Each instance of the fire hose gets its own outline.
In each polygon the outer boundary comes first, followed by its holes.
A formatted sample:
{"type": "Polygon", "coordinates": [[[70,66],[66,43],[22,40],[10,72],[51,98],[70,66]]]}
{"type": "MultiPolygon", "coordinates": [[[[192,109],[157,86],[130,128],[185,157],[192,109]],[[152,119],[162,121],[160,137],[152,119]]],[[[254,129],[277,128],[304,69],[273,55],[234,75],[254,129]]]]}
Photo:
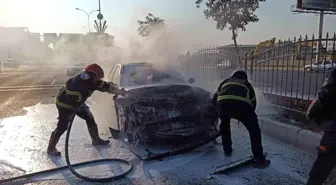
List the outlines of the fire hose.
{"type": "Polygon", "coordinates": [[[107,182],[118,179],[127,175],[133,168],[133,164],[129,161],[123,159],[115,158],[108,158],[89,161],[83,162],[81,163],[71,164],[69,157],[69,142],[70,134],[73,122],[76,115],[76,110],[75,110],[70,119],[67,129],[65,141],[65,157],[67,166],[63,166],[47,170],[31,173],[11,178],[5,179],[0,180],[0,184],[12,184],[25,183],[34,181],[33,178],[39,175],[43,175],[43,174],[55,172],[63,170],[68,169],[72,172],[72,174],[81,179],[91,182],[107,182]],[[74,168],[76,167],[85,166],[91,164],[97,163],[101,163],[102,162],[120,162],[125,164],[129,166],[129,168],[127,169],[122,173],[118,175],[108,177],[100,178],[93,178],[79,174],[74,168]]]}

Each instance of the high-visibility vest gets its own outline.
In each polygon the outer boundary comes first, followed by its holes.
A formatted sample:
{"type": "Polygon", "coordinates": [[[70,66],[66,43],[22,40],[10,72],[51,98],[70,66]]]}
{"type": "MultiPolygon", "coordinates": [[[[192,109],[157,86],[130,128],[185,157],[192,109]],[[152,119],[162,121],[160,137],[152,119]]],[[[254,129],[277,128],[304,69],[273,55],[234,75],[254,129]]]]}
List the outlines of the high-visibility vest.
{"type": "Polygon", "coordinates": [[[73,96],[77,96],[78,97],[76,101],[77,103],[78,101],[78,103],[82,101],[82,97],[80,92],[74,91],[72,91],[68,90],[66,86],[62,87],[64,88],[61,88],[57,96],[56,100],[56,104],[64,108],[68,109],[75,110],[75,107],[71,105],[61,101],[59,98],[63,92],[64,93],[67,95],[73,96]]]}
{"type": "Polygon", "coordinates": [[[220,92],[217,92],[219,96],[217,97],[217,101],[226,100],[236,100],[245,102],[253,106],[253,101],[256,101],[256,97],[250,97],[250,89],[245,85],[241,83],[235,82],[226,82],[221,88],[220,92]],[[236,86],[243,87],[246,91],[246,95],[244,96],[235,95],[231,94],[223,94],[226,92],[223,92],[225,88],[229,87],[227,86],[236,86]]]}

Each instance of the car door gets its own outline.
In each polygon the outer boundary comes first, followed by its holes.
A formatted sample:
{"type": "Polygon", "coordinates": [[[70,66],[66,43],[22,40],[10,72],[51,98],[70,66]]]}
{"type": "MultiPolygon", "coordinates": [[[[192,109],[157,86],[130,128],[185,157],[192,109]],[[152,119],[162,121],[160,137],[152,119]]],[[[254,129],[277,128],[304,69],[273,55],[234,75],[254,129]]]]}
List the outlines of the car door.
{"type": "Polygon", "coordinates": [[[331,61],[330,59],[329,69],[331,70],[335,68],[336,66],[336,61],[331,61]]]}
{"type": "MultiPolygon", "coordinates": [[[[107,109],[109,110],[104,110],[108,112],[109,120],[112,120],[109,123],[109,128],[118,128],[118,124],[117,120],[118,120],[117,116],[117,112],[114,100],[115,95],[110,95],[114,97],[112,98],[108,101],[107,102],[111,103],[111,108],[107,109]]],[[[108,81],[111,82],[115,83],[115,76],[119,74],[117,74],[118,65],[114,65],[116,66],[113,66],[109,73],[108,77],[108,81]]]]}
{"type": "Polygon", "coordinates": [[[118,66],[113,66],[109,73],[107,81],[108,79],[109,82],[113,82],[113,77],[116,70],[116,67],[118,66]]]}
{"type": "Polygon", "coordinates": [[[324,64],[324,69],[322,70],[327,70],[331,68],[331,63],[332,65],[331,61],[325,61],[324,64]]]}
{"type": "Polygon", "coordinates": [[[323,68],[323,61],[319,61],[312,66],[312,67],[314,71],[318,71],[322,69],[320,68],[323,68]]]}
{"type": "Polygon", "coordinates": [[[117,84],[119,88],[120,86],[120,76],[121,66],[118,65],[116,68],[115,72],[113,76],[113,81],[112,82],[116,84],[116,86],[117,84]]]}

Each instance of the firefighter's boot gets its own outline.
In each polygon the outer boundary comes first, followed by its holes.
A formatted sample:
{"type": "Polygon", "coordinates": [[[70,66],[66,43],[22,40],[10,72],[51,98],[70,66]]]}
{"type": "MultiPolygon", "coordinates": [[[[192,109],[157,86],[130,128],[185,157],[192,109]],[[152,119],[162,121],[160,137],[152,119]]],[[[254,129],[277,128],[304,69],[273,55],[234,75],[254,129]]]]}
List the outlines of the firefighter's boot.
{"type": "Polygon", "coordinates": [[[97,126],[95,127],[89,128],[89,133],[92,140],[92,145],[94,146],[103,145],[107,145],[111,142],[108,140],[104,140],[99,137],[98,130],[97,126]]]}
{"type": "Polygon", "coordinates": [[[223,147],[224,153],[226,157],[231,157],[232,155],[232,151],[233,153],[232,147],[223,147]]]}
{"type": "Polygon", "coordinates": [[[60,136],[58,136],[54,133],[56,132],[54,130],[51,134],[48,147],[47,150],[47,154],[50,156],[61,156],[61,152],[56,149],[56,146],[60,138],[60,136]]]}
{"type": "Polygon", "coordinates": [[[265,168],[269,166],[271,162],[271,161],[265,158],[265,154],[263,157],[258,158],[254,158],[253,163],[252,161],[252,166],[256,168],[265,168]]]}

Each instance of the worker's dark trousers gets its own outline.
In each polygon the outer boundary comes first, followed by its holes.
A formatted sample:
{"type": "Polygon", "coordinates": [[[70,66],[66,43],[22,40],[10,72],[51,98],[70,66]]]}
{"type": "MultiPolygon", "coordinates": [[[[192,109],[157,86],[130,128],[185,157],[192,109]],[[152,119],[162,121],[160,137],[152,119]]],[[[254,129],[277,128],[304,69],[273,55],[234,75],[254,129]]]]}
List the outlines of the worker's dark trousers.
{"type": "Polygon", "coordinates": [[[232,142],[231,135],[230,120],[235,119],[239,120],[245,126],[249,133],[251,142],[252,152],[255,158],[264,159],[262,143],[261,132],[258,122],[258,119],[253,107],[248,104],[247,103],[235,100],[226,100],[217,102],[217,111],[218,115],[221,120],[220,128],[223,147],[224,151],[228,151],[232,150],[232,142]]]}
{"type": "MultiPolygon", "coordinates": [[[[69,109],[64,108],[57,105],[56,106],[58,110],[58,121],[56,129],[54,131],[55,137],[61,137],[65,131],[66,131],[71,117],[73,113],[73,111],[69,109]]],[[[97,125],[91,112],[90,111],[88,106],[84,104],[77,110],[77,111],[76,115],[86,121],[87,126],[88,130],[97,128],[97,125]]]]}
{"type": "Polygon", "coordinates": [[[323,183],[327,178],[329,174],[333,169],[336,165],[336,121],[332,120],[325,123],[326,127],[325,128],[324,133],[320,142],[320,146],[323,146],[321,147],[317,147],[318,151],[318,156],[311,169],[307,183],[307,185],[322,185],[323,183]],[[326,150],[321,150],[324,148],[326,150]]]}

